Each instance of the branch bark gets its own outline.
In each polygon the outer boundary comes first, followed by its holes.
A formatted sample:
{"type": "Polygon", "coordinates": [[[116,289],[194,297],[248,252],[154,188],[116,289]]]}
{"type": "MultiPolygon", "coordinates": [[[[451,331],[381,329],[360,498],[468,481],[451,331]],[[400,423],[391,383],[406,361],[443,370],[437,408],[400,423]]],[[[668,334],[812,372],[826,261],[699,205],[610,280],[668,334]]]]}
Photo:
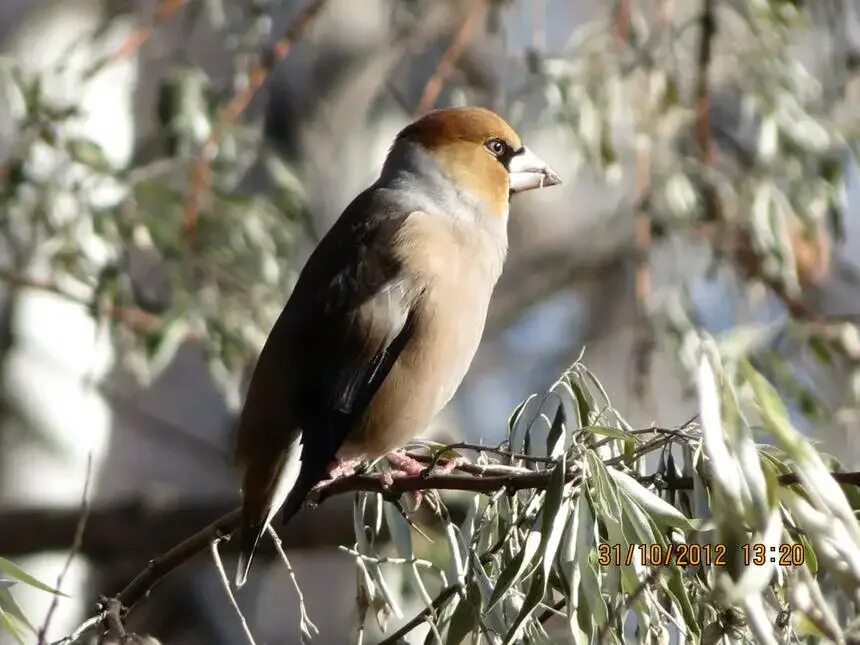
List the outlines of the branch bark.
{"type": "Polygon", "coordinates": [[[202,200],[211,183],[211,164],[217,152],[223,129],[236,121],[260,90],[273,70],[290,52],[294,44],[304,36],[326,4],[328,0],[312,0],[298,14],[280,37],[249,73],[247,85],[235,93],[221,111],[209,137],[202,147],[192,167],[184,213],[184,227],[186,235],[193,236],[196,230],[202,200]]]}
{"type": "Polygon", "coordinates": [[[418,115],[422,115],[431,110],[434,106],[447,80],[453,72],[457,62],[464,52],[481,20],[485,14],[487,6],[487,0],[474,0],[468,12],[451,42],[439,61],[433,73],[426,83],[417,110],[418,115]]]}

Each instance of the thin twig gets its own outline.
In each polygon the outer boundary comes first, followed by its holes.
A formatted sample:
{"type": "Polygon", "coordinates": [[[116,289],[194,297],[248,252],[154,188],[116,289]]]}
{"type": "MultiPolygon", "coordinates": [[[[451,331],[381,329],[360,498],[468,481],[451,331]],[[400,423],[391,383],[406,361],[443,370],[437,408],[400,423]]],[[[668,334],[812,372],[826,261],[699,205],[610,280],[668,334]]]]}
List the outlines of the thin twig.
{"type": "MultiPolygon", "coordinates": [[[[28,276],[7,268],[0,268],[0,281],[4,282],[13,287],[32,289],[49,293],[86,308],[93,308],[95,304],[94,300],[74,293],[53,282],[28,276]]],[[[132,328],[144,331],[154,331],[160,329],[163,325],[162,318],[136,307],[131,307],[118,304],[108,304],[104,312],[114,320],[123,322],[132,328]]],[[[190,334],[188,339],[192,340],[190,334]]]]}
{"type": "MultiPolygon", "coordinates": [[[[453,474],[433,474],[415,477],[394,477],[391,482],[384,481],[382,477],[374,475],[354,475],[334,480],[319,489],[316,501],[320,503],[333,495],[356,491],[374,492],[389,497],[399,496],[403,493],[428,489],[445,490],[458,490],[490,494],[504,487],[511,490],[540,489],[545,488],[551,476],[552,471],[532,471],[527,473],[482,477],[453,474]]],[[[568,476],[573,477],[572,471],[568,476]]]]}
{"type": "MultiPolygon", "coordinates": [[[[714,167],[716,157],[711,116],[710,74],[712,65],[714,42],[717,33],[716,0],[703,0],[700,18],[701,32],[697,56],[697,73],[695,89],[695,136],[699,153],[699,161],[706,170],[714,167]]],[[[748,231],[738,230],[734,241],[736,262],[743,271],[761,282],[781,301],[793,317],[816,323],[823,323],[823,317],[799,298],[791,294],[779,278],[765,273],[748,231]]],[[[702,188],[704,208],[709,219],[721,225],[724,235],[730,235],[733,227],[726,220],[717,190],[707,179],[702,188]]]]}
{"type": "MultiPolygon", "coordinates": [[[[636,436],[644,434],[658,434],[688,440],[697,440],[699,437],[691,436],[684,431],[695,422],[699,415],[695,414],[687,422],[675,428],[666,428],[654,426],[627,431],[627,434],[636,436]]],[[[600,440],[589,446],[592,450],[596,450],[601,447],[619,439],[617,437],[609,436],[600,440]]]]}
{"type": "Polygon", "coordinates": [[[236,508],[178,544],[162,555],[150,561],[146,566],[116,597],[124,606],[130,608],[152,589],[151,588],[165,575],[173,570],[204,549],[213,541],[231,533],[239,526],[241,515],[241,510],[236,508]]]}
{"type": "Polygon", "coordinates": [[[443,456],[446,451],[461,449],[497,454],[512,459],[542,463],[552,464],[557,461],[550,457],[531,455],[513,452],[504,448],[508,443],[506,440],[495,446],[487,446],[480,444],[465,442],[458,442],[446,445],[433,452],[436,461],[443,456]]]}
{"type": "Polygon", "coordinates": [[[303,593],[299,585],[292,567],[279,536],[273,527],[269,523],[267,530],[274,544],[276,551],[286,567],[288,574],[297,594],[299,602],[301,626],[302,633],[307,635],[308,639],[319,633],[319,629],[310,618],[307,612],[303,593]]]}
{"type": "Polygon", "coordinates": [[[567,603],[567,598],[562,598],[550,607],[547,608],[538,618],[538,622],[542,624],[554,616],[559,615],[560,610],[564,608],[567,603]]]}
{"type": "Polygon", "coordinates": [[[64,565],[57,578],[55,588],[56,592],[53,597],[43,623],[38,632],[38,645],[45,645],[50,624],[59,604],[59,597],[65,577],[75,557],[80,551],[83,540],[83,536],[90,510],[89,493],[92,474],[92,452],[87,457],[85,476],[79,511],[79,517],[71,547],[64,565]]]}
{"type": "Polygon", "coordinates": [[[365,561],[376,564],[413,565],[424,568],[437,570],[439,569],[433,562],[419,558],[387,557],[380,557],[368,555],[360,552],[355,549],[341,545],[338,550],[365,561]]]}
{"type": "Polygon", "coordinates": [[[419,115],[424,114],[433,108],[447,80],[453,72],[457,62],[461,57],[472,38],[475,30],[485,14],[487,6],[487,0],[474,0],[468,12],[448,47],[440,59],[433,73],[425,84],[417,109],[419,115]]]}
{"type": "Polygon", "coordinates": [[[714,151],[710,120],[710,72],[712,59],[713,41],[716,34],[715,0],[703,0],[700,19],[701,31],[697,59],[696,100],[696,137],[699,148],[701,161],[706,165],[713,165],[714,159],[714,151]]]}
{"type": "Polygon", "coordinates": [[[154,16],[151,24],[138,27],[131,32],[117,49],[108,55],[94,62],[85,72],[83,76],[84,81],[89,80],[104,68],[120,60],[127,59],[140,49],[152,36],[157,26],[167,22],[188,0],[161,0],[156,8],[154,16]]]}
{"type": "Polygon", "coordinates": [[[224,128],[236,121],[249,105],[276,66],[289,54],[295,42],[301,38],[325,5],[328,0],[312,0],[293,20],[282,35],[273,45],[268,53],[260,57],[258,64],[250,71],[247,84],[223,107],[207,140],[203,145],[192,168],[184,211],[184,226],[186,235],[193,235],[196,230],[202,198],[211,183],[211,163],[215,156],[224,128]]]}
{"type": "Polygon", "coordinates": [[[384,640],[380,641],[378,645],[393,645],[399,642],[408,633],[426,621],[428,617],[432,615],[436,612],[461,589],[460,583],[454,583],[446,588],[436,596],[431,606],[426,608],[417,614],[399,629],[384,640]]]}
{"type": "Polygon", "coordinates": [[[52,282],[35,278],[21,274],[9,268],[0,268],[0,281],[4,282],[12,287],[27,288],[46,292],[59,296],[68,301],[87,307],[92,304],[90,300],[72,293],[62,288],[58,285],[52,282]]]}
{"type": "MultiPolygon", "coordinates": [[[[660,483],[659,488],[667,490],[691,490],[694,486],[694,477],[682,476],[664,480],[660,483]]],[[[860,472],[832,472],[828,474],[838,483],[847,485],[860,486],[860,472]]],[[[787,473],[777,477],[777,483],[782,486],[787,486],[796,485],[802,483],[796,473],[787,473]]],[[[652,483],[656,478],[655,474],[649,476],[638,478],[641,483],[652,483]]]]}
{"type": "Polygon", "coordinates": [[[645,198],[651,191],[651,144],[647,135],[641,134],[637,137],[635,157],[635,185],[637,206],[633,213],[635,248],[634,298],[635,336],[633,346],[634,372],[634,392],[638,398],[642,399],[648,394],[653,354],[656,347],[655,331],[648,313],[648,299],[651,293],[651,274],[650,259],[652,243],[652,221],[650,209],[645,198]]]}
{"type": "Polygon", "coordinates": [[[252,645],[257,645],[251,632],[246,619],[237,602],[233,593],[225,570],[220,555],[218,547],[220,540],[215,539],[210,544],[211,554],[226,594],[227,594],[230,603],[236,612],[240,620],[243,630],[248,641],[252,645]]]}

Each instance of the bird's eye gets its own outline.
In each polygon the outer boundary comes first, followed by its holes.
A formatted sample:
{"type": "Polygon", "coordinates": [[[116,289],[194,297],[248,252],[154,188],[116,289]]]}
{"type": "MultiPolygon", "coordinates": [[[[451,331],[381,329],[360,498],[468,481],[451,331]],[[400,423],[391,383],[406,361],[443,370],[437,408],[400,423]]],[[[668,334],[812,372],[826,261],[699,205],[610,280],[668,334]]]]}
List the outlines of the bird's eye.
{"type": "Polygon", "coordinates": [[[491,139],[486,142],[486,146],[491,153],[500,158],[507,150],[507,146],[503,140],[497,139],[491,139]]]}

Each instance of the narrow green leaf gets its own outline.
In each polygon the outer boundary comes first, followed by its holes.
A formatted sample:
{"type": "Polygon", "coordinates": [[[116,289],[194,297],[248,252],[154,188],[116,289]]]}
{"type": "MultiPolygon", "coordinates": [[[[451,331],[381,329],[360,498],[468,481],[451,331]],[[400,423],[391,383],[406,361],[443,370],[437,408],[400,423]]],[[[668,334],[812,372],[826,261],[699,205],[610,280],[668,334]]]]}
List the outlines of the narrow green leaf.
{"type": "Polygon", "coordinates": [[[408,559],[414,557],[411,532],[411,528],[405,519],[394,504],[386,503],[383,507],[384,517],[395,548],[400,557],[408,559]]]}
{"type": "Polygon", "coordinates": [[[528,592],[524,600],[520,611],[504,640],[505,645],[515,642],[518,638],[528,619],[542,600],[545,593],[547,579],[540,568],[535,574],[533,578],[528,592]]]}
{"type": "Polygon", "coordinates": [[[609,474],[621,490],[631,498],[660,525],[681,528],[685,530],[700,530],[702,522],[685,517],[682,512],[646,488],[632,477],[616,469],[608,469],[609,474]]]}
{"type": "Polygon", "coordinates": [[[468,586],[465,598],[460,597],[450,621],[445,641],[446,645],[459,645],[475,630],[479,623],[481,612],[481,591],[473,580],[468,586]]]}
{"type": "Polygon", "coordinates": [[[508,442],[512,450],[516,450],[517,444],[518,431],[526,412],[529,407],[537,398],[537,394],[532,394],[524,401],[517,406],[508,419],[508,442]]]}
{"type": "Polygon", "coordinates": [[[666,578],[666,588],[680,608],[687,628],[694,636],[700,635],[700,628],[698,618],[696,612],[693,607],[683,577],[679,568],[675,566],[664,567],[664,574],[666,578]]]}
{"type": "Polygon", "coordinates": [[[0,626],[12,636],[20,645],[24,645],[25,641],[24,640],[22,631],[12,616],[5,612],[4,610],[0,609],[0,626]]]}
{"type": "Polygon", "coordinates": [[[793,459],[797,456],[796,451],[801,448],[802,438],[792,426],[786,409],[774,387],[745,360],[740,367],[742,373],[751,385],[762,414],[762,418],[774,434],[783,442],[786,451],[793,459]]]}
{"type": "Polygon", "coordinates": [[[556,517],[561,507],[564,496],[565,489],[566,459],[563,457],[553,468],[550,474],[543,505],[542,512],[542,521],[541,532],[542,536],[541,547],[541,552],[546,549],[553,527],[557,525],[556,517]]]}
{"type": "Polygon", "coordinates": [[[561,542],[568,517],[571,509],[570,505],[565,504],[557,515],[553,524],[549,530],[549,536],[545,545],[542,559],[545,576],[548,580],[561,542]]]}
{"type": "Polygon", "coordinates": [[[0,610],[4,611],[15,619],[21,625],[25,627],[31,632],[35,634],[35,629],[21,609],[14,597],[8,589],[0,589],[0,610]]]}
{"type": "MultiPolygon", "coordinates": [[[[363,560],[360,565],[366,569],[372,578],[377,588],[394,615],[398,618],[402,618],[402,612],[396,599],[383,575],[379,563],[368,560],[363,560]]],[[[364,514],[367,496],[359,494],[355,496],[353,518],[355,535],[359,553],[375,556],[365,533],[364,514]]]]}
{"type": "Polygon", "coordinates": [[[100,146],[94,142],[87,139],[76,138],[68,141],[67,145],[67,149],[71,157],[76,161],[100,173],[111,173],[112,167],[100,146]]]}
{"type": "Polygon", "coordinates": [[[579,383],[571,382],[571,388],[575,394],[576,401],[579,417],[577,426],[582,427],[590,425],[591,417],[591,412],[594,407],[594,400],[587,391],[579,383]]]}
{"type": "Polygon", "coordinates": [[[520,580],[537,552],[542,542],[542,537],[540,529],[542,516],[538,516],[532,529],[527,535],[525,544],[515,558],[507,565],[498,578],[489,603],[490,608],[494,607],[510,588],[520,580]]]}
{"type": "Polygon", "coordinates": [[[40,581],[7,559],[0,557],[0,570],[9,576],[23,583],[49,593],[56,594],[67,598],[65,594],[40,581]]]}
{"type": "MultiPolygon", "coordinates": [[[[480,562],[473,562],[472,571],[473,579],[480,589],[482,602],[486,605],[488,605],[493,592],[493,584],[480,562]]],[[[499,634],[503,634],[507,629],[506,621],[500,604],[496,604],[496,606],[486,611],[484,615],[484,620],[492,630],[499,634]]]]}
{"type": "Polygon", "coordinates": [[[585,453],[588,470],[592,476],[585,479],[597,507],[609,517],[616,521],[620,521],[621,506],[616,485],[609,475],[606,467],[594,451],[588,449],[585,453]]]}
{"type": "Polygon", "coordinates": [[[592,425],[581,428],[580,432],[604,436],[638,444],[645,442],[641,438],[622,429],[609,426],[592,425]]]}
{"type": "Polygon", "coordinates": [[[564,406],[559,403],[546,439],[546,453],[548,457],[555,458],[559,457],[565,451],[566,437],[566,428],[564,406]]]}

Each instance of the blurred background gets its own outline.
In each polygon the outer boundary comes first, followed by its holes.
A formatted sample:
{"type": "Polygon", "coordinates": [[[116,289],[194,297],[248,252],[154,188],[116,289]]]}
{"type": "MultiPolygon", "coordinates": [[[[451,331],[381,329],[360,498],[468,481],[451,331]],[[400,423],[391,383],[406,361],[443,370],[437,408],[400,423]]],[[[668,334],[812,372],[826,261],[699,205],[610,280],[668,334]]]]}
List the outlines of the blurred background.
{"type": "MultiPolygon", "coordinates": [[[[483,105],[496,109],[564,179],[564,186],[513,200],[510,224],[510,256],[494,299],[482,347],[458,396],[427,433],[440,440],[501,441],[511,409],[532,392],[542,391],[581,353],[633,426],[678,425],[695,413],[688,376],[695,360],[692,339],[709,332],[724,355],[748,354],[781,389],[801,425],[848,468],[860,467],[860,175],[860,2],[852,0],[216,0],[2,0],[0,18],[0,552],[48,584],[56,584],[84,510],[87,522],[47,632],[48,642],[69,634],[91,611],[99,595],[112,595],[152,558],[238,503],[238,483],[230,465],[235,417],[250,368],[306,256],[351,198],[375,179],[394,134],[432,106],[483,105]]],[[[354,562],[335,545],[352,543],[351,503],[344,497],[302,514],[283,533],[311,617],[322,630],[315,643],[351,643],[356,622],[354,562]]],[[[168,643],[240,643],[244,638],[209,558],[201,555],[163,581],[132,617],[131,627],[168,643]]],[[[299,642],[299,610],[288,574],[265,548],[238,599],[260,643],[299,642]]],[[[51,596],[16,586],[15,597],[37,628],[44,623],[51,596]]],[[[406,619],[423,605],[406,594],[406,619]]]]}

